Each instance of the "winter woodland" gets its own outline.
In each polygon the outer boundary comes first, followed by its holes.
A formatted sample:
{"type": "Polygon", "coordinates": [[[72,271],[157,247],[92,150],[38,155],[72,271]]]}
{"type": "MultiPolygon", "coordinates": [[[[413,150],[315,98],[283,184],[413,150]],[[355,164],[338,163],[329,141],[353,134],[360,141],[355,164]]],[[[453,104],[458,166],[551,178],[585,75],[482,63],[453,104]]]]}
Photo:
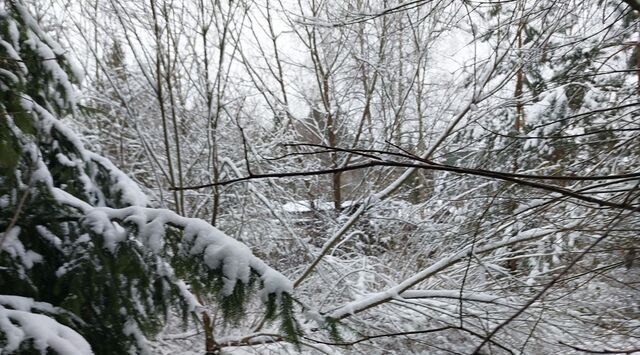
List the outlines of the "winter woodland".
{"type": "Polygon", "coordinates": [[[640,55],[640,2],[636,0],[529,0],[493,1],[455,0],[0,0],[0,354],[629,354],[640,351],[640,55]]]}

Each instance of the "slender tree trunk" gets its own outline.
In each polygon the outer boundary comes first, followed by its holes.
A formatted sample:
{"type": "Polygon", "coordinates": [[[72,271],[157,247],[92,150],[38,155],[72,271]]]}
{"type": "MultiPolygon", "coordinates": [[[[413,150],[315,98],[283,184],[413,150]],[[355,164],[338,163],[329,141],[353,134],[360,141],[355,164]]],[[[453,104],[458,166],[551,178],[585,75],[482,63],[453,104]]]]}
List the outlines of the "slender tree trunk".
{"type": "Polygon", "coordinates": [[[213,334],[213,325],[211,320],[207,312],[202,312],[202,318],[205,337],[205,347],[206,355],[216,355],[220,354],[220,349],[215,340],[213,334]]]}
{"type": "MultiPolygon", "coordinates": [[[[640,96],[640,39],[639,41],[636,45],[636,70],[638,81],[638,93],[640,96]]],[[[640,18],[640,16],[637,17],[640,18]]]]}
{"type": "MultiPolygon", "coordinates": [[[[330,110],[329,85],[329,79],[327,74],[323,78],[323,98],[325,109],[325,116],[327,120],[327,127],[326,127],[329,146],[333,147],[337,147],[338,142],[337,141],[335,115],[328,110],[330,110]]],[[[332,192],[335,212],[338,215],[342,206],[342,193],[341,189],[342,181],[342,173],[340,172],[332,174],[332,192]]],[[[332,164],[334,168],[338,168],[338,154],[334,152],[331,155],[332,164]]]]}
{"type": "Polygon", "coordinates": [[[524,77],[522,55],[522,32],[525,25],[524,20],[521,21],[518,27],[517,38],[518,36],[518,54],[519,58],[518,69],[516,75],[516,83],[514,97],[515,95],[516,109],[516,116],[515,123],[514,127],[516,132],[520,132],[521,128],[524,123],[525,118],[524,115],[523,92],[523,87],[524,77]]]}
{"type": "MultiPolygon", "coordinates": [[[[150,0],[156,45],[156,50],[155,67],[156,73],[155,92],[158,102],[161,114],[163,133],[163,137],[168,168],[170,184],[173,188],[175,185],[175,175],[173,165],[168,126],[166,108],[165,109],[162,76],[162,51],[161,47],[162,43],[160,35],[160,29],[159,27],[155,0],[150,0]]],[[[173,192],[176,212],[180,212],[178,191],[174,190],[173,192]]]]}
{"type": "MultiPolygon", "coordinates": [[[[184,186],[182,166],[182,159],[180,137],[178,129],[178,120],[176,112],[176,101],[174,93],[174,88],[175,66],[171,65],[172,56],[171,58],[172,47],[175,54],[174,60],[177,60],[179,48],[171,41],[171,33],[168,27],[167,30],[167,44],[165,68],[165,77],[170,103],[170,111],[173,130],[174,142],[176,154],[177,182],[179,187],[184,186]]],[[[176,211],[182,215],[185,215],[184,202],[184,192],[180,191],[178,195],[178,201],[176,201],[176,211]]],[[[163,8],[166,21],[169,22],[169,13],[165,3],[163,8]]]]}

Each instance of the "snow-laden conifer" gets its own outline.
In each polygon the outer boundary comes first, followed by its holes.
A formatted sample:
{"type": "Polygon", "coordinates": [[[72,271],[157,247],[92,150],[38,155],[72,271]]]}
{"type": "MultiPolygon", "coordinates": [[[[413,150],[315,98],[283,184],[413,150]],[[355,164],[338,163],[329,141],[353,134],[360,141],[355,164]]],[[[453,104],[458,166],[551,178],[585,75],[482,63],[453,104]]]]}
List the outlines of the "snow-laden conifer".
{"type": "Polygon", "coordinates": [[[283,328],[294,340],[298,332],[289,294],[293,287],[288,279],[254,256],[249,248],[201,220],[182,217],[170,211],[146,207],[147,200],[135,183],[106,159],[85,149],[79,139],[60,119],[74,111],[75,99],[74,90],[82,73],[65,55],[64,50],[42,31],[20,0],[0,2],[0,353],[39,351],[71,354],[148,352],[147,337],[160,329],[170,309],[177,309],[186,316],[202,309],[194,293],[216,297],[226,318],[241,317],[244,304],[256,290],[267,305],[267,318],[282,317],[283,328]]]}

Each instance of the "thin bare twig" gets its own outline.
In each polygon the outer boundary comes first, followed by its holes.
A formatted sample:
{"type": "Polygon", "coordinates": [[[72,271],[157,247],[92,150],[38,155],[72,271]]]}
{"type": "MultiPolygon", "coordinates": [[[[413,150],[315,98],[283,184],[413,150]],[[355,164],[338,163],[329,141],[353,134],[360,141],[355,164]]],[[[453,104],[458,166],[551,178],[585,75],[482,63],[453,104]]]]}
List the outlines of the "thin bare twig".
{"type": "Polygon", "coordinates": [[[562,341],[558,342],[563,345],[571,348],[578,351],[586,353],[595,354],[631,354],[640,352],[640,348],[630,349],[626,349],[612,350],[608,349],[598,350],[589,349],[572,345],[569,344],[562,341]]]}
{"type": "MultiPolygon", "coordinates": [[[[483,336],[466,328],[458,326],[442,326],[444,327],[421,330],[390,333],[388,333],[366,336],[350,342],[328,342],[303,336],[304,339],[321,344],[339,346],[352,346],[364,342],[379,338],[402,336],[425,334],[450,330],[457,330],[465,332],[480,338],[483,338],[483,336]]],[[[491,341],[491,343],[513,355],[513,351],[498,342],[491,341]]]]}
{"type": "Polygon", "coordinates": [[[31,182],[24,193],[21,197],[19,201],[15,212],[8,226],[0,239],[0,249],[1,249],[9,233],[13,228],[17,222],[18,219],[23,209],[27,199],[30,193],[31,182]]]}

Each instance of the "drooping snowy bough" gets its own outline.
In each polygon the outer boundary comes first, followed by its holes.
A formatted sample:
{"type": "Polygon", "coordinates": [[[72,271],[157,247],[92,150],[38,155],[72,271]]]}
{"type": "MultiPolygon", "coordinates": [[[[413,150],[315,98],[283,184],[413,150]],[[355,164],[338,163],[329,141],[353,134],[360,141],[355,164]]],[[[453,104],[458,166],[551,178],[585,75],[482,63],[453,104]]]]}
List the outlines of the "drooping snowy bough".
{"type": "Polygon", "coordinates": [[[82,73],[64,54],[63,49],[41,30],[20,1],[0,1],[0,353],[27,351],[54,352],[66,354],[149,352],[146,337],[161,328],[170,309],[178,309],[185,315],[202,310],[197,296],[217,298],[224,315],[231,319],[243,316],[243,306],[252,295],[251,288],[261,286],[260,296],[267,305],[266,319],[281,318],[285,332],[295,341],[299,329],[291,311],[291,282],[252,254],[248,247],[201,220],[182,217],[170,211],[145,207],[146,199],[136,184],[106,159],[84,149],[78,137],[58,119],[74,111],[74,86],[82,73]]]}

